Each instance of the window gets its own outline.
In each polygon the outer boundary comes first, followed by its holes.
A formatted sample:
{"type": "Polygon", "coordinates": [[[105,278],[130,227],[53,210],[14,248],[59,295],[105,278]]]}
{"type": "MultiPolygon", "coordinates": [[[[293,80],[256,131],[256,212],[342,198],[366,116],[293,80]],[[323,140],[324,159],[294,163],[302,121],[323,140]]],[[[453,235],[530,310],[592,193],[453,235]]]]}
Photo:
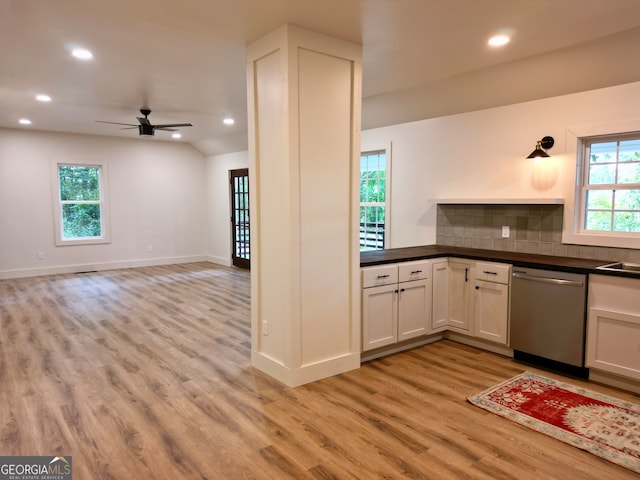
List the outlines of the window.
{"type": "Polygon", "coordinates": [[[362,153],[360,159],[360,250],[375,250],[384,249],[387,242],[386,227],[388,223],[388,197],[389,183],[388,179],[389,163],[385,150],[362,153]]]}
{"type": "Polygon", "coordinates": [[[105,194],[105,165],[57,164],[56,178],[57,186],[57,209],[56,222],[57,244],[62,245],[93,243],[107,243],[109,240],[108,236],[105,194]]]}
{"type": "Polygon", "coordinates": [[[581,178],[581,191],[580,204],[582,208],[580,230],[591,233],[606,232],[617,234],[640,233],[640,133],[619,135],[607,135],[582,139],[581,178]]]}

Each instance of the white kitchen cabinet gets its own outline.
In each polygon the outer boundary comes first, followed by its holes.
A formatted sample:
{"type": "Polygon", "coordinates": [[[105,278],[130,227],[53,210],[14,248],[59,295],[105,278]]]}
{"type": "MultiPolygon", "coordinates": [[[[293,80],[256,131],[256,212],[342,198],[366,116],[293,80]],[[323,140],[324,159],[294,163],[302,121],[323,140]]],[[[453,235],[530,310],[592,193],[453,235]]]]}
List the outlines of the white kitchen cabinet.
{"type": "Polygon", "coordinates": [[[416,337],[448,331],[464,334],[465,337],[474,337],[507,346],[508,342],[511,265],[494,262],[477,262],[471,259],[449,258],[401,263],[376,267],[366,267],[362,269],[363,286],[362,295],[363,332],[362,345],[363,351],[372,350],[416,337]]]}
{"type": "Polygon", "coordinates": [[[586,366],[595,369],[640,381],[640,279],[600,275],[589,275],[587,334],[586,357],[586,366]]]}
{"type": "Polygon", "coordinates": [[[452,330],[464,333],[470,333],[472,314],[472,289],[474,274],[474,262],[461,259],[450,258],[433,263],[433,298],[432,321],[432,331],[452,330]]]}
{"type": "Polygon", "coordinates": [[[476,277],[474,295],[474,302],[475,308],[473,322],[475,336],[501,344],[506,345],[508,341],[509,310],[511,265],[488,262],[477,262],[476,267],[476,277]]]}
{"type": "Polygon", "coordinates": [[[450,258],[434,262],[433,267],[433,291],[432,332],[448,330],[506,345],[508,340],[511,265],[492,262],[477,262],[465,259],[450,258]]]}
{"type": "Polygon", "coordinates": [[[429,322],[431,314],[432,283],[430,278],[426,279],[418,280],[403,283],[399,283],[398,304],[398,341],[401,341],[430,333],[430,327],[429,322]]]}
{"type": "Polygon", "coordinates": [[[472,301],[472,290],[474,271],[474,262],[457,259],[453,260],[449,259],[449,270],[448,289],[449,297],[448,328],[455,331],[459,331],[463,333],[468,333],[471,327],[472,301]]]}
{"type": "Polygon", "coordinates": [[[431,280],[431,261],[418,261],[362,269],[363,286],[362,295],[362,345],[363,351],[371,350],[430,333],[432,287],[431,280]]]}
{"type": "Polygon", "coordinates": [[[433,305],[432,314],[432,331],[436,332],[444,330],[448,327],[449,309],[449,268],[448,260],[434,262],[432,269],[432,286],[433,296],[432,301],[433,305]]]}
{"type": "Polygon", "coordinates": [[[382,286],[363,289],[362,296],[362,342],[363,350],[369,350],[392,344],[397,342],[398,321],[398,288],[396,284],[382,286]]]}

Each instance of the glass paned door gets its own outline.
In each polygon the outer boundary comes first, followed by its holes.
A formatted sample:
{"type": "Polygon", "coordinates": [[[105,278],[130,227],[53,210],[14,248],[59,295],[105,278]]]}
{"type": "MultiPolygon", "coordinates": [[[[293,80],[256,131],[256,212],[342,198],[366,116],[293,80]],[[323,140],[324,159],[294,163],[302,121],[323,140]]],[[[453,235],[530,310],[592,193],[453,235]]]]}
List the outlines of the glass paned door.
{"type": "Polygon", "coordinates": [[[248,169],[230,170],[231,200],[232,242],[233,246],[232,259],[233,266],[250,269],[250,232],[249,209],[249,186],[248,169]]]}

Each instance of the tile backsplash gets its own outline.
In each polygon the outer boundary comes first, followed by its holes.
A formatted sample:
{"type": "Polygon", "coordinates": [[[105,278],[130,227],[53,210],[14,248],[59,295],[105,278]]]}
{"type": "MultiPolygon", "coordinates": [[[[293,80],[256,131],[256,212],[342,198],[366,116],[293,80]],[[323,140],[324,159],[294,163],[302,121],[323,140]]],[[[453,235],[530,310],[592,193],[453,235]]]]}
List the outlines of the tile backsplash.
{"type": "Polygon", "coordinates": [[[640,249],[629,249],[562,244],[563,205],[475,205],[443,204],[438,206],[436,236],[438,245],[443,245],[538,254],[617,261],[626,261],[640,263],[640,249]],[[502,238],[502,226],[509,226],[510,238],[502,238]]]}

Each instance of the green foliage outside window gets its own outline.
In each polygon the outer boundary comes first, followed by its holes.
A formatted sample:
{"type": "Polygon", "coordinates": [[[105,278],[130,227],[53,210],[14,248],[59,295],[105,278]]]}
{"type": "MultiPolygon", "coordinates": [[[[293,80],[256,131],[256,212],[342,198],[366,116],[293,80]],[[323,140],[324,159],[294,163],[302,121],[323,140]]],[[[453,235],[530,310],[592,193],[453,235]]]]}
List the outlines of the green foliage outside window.
{"type": "Polygon", "coordinates": [[[386,200],[386,151],[363,153],[360,160],[360,250],[368,250],[383,249],[385,244],[385,222],[386,200]]]}
{"type": "Polygon", "coordinates": [[[101,237],[102,233],[101,219],[100,168],[91,166],[67,165],[59,165],[58,169],[62,222],[62,235],[64,239],[101,237]]]}
{"type": "Polygon", "coordinates": [[[597,231],[632,232],[640,232],[640,139],[595,143],[591,143],[588,170],[588,187],[596,186],[596,188],[588,188],[586,194],[585,229],[597,231]]]}

